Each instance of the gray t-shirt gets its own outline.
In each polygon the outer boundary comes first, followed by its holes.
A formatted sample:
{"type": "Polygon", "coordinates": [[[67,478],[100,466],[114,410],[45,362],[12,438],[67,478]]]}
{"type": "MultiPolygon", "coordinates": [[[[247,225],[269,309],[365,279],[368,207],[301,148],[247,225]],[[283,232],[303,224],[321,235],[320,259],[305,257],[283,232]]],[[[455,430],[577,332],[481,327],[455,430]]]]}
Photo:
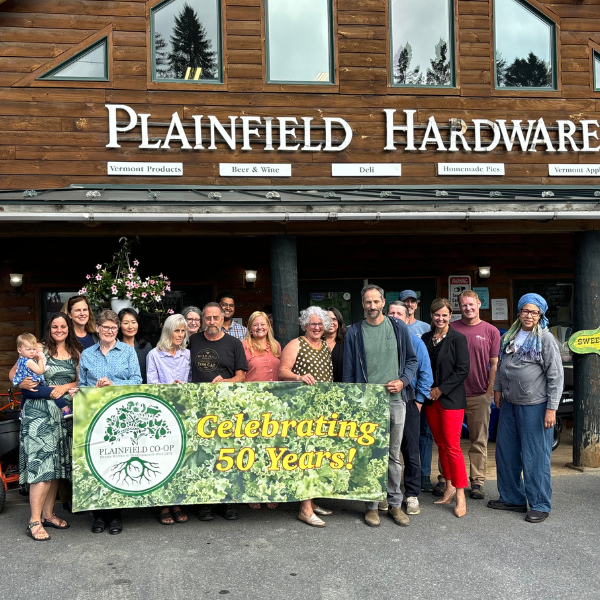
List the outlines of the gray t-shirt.
{"type": "MultiPolygon", "coordinates": [[[[366,358],[368,383],[377,384],[386,384],[399,378],[399,369],[397,341],[392,324],[388,318],[384,318],[383,322],[378,325],[370,325],[365,319],[361,325],[366,358]]],[[[401,393],[390,394],[390,401],[398,401],[402,399],[401,393]]]]}

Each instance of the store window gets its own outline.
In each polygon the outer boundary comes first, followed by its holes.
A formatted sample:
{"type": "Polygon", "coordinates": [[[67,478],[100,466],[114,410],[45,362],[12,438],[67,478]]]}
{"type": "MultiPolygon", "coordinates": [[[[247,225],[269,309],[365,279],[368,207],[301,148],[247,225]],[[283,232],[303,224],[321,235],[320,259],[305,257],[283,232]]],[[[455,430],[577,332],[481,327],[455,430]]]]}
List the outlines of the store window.
{"type": "Polygon", "coordinates": [[[600,55],[597,51],[593,51],[593,58],[594,80],[594,91],[600,91],[600,55]]]}
{"type": "Polygon", "coordinates": [[[556,24],[523,0],[495,0],[494,5],[495,78],[496,89],[556,89],[556,24]]]}
{"type": "Polygon", "coordinates": [[[334,76],[332,12],[332,0],[265,0],[266,22],[267,77],[267,83],[298,84],[334,84],[334,76]]]}
{"type": "Polygon", "coordinates": [[[392,86],[452,87],[455,85],[454,52],[454,0],[422,0],[418,2],[411,0],[390,0],[390,18],[392,70],[392,86]]]}
{"type": "Polygon", "coordinates": [[[154,7],[151,12],[152,60],[152,79],[156,82],[172,82],[198,84],[209,83],[222,83],[221,20],[221,0],[167,0],[154,7]]]}
{"type": "Polygon", "coordinates": [[[108,66],[108,39],[105,37],[99,41],[67,60],[38,78],[40,80],[108,81],[109,77],[108,66]]]}

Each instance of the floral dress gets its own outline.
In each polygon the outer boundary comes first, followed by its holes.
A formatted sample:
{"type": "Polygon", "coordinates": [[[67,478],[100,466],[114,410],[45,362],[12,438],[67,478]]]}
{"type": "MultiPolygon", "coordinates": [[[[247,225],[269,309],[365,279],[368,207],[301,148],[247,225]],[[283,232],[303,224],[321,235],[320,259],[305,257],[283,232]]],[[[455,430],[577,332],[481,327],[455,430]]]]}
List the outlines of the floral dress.
{"type": "MultiPolygon", "coordinates": [[[[72,420],[65,421],[60,410],[52,399],[29,399],[24,403],[20,435],[19,480],[21,484],[32,484],[60,479],[71,479],[71,454],[72,420]]],[[[72,359],[60,360],[47,356],[47,370],[44,375],[48,386],[60,385],[76,381],[76,362],[72,359]]],[[[65,398],[71,407],[72,401],[66,394],[65,398]]]]}

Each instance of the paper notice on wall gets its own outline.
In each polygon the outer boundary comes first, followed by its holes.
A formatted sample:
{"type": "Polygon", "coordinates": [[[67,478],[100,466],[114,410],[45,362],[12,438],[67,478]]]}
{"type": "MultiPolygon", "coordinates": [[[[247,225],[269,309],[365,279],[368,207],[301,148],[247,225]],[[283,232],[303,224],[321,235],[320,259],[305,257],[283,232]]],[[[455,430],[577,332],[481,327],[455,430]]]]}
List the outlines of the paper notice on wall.
{"type": "Polygon", "coordinates": [[[456,275],[454,276],[449,276],[448,281],[448,292],[450,301],[454,311],[460,310],[458,299],[461,293],[467,290],[471,290],[471,277],[466,275],[456,275]]]}
{"type": "Polygon", "coordinates": [[[508,303],[508,299],[491,299],[492,317],[492,321],[509,321],[508,303]]]}

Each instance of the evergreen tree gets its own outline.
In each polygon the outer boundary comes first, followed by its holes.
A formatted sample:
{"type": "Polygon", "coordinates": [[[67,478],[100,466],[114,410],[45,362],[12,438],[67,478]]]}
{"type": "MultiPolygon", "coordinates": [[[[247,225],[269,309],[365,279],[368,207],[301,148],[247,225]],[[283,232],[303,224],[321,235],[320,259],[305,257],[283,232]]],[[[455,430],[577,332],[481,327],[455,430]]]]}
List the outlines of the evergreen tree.
{"type": "Polygon", "coordinates": [[[505,79],[505,85],[509,87],[550,87],[552,83],[552,76],[549,64],[539,58],[531,51],[526,59],[516,58],[511,65],[506,68],[505,79]]]}
{"type": "Polygon", "coordinates": [[[200,21],[195,11],[186,3],[181,12],[175,19],[175,23],[171,37],[171,50],[168,56],[172,76],[177,79],[184,79],[188,68],[191,68],[190,76],[193,80],[197,68],[202,68],[200,79],[216,79],[218,71],[216,52],[212,51],[212,42],[208,39],[206,30],[200,21]]]}
{"type": "Polygon", "coordinates": [[[506,59],[503,58],[501,53],[497,52],[496,55],[496,85],[500,87],[506,86],[506,72],[507,66],[506,59]]]}
{"type": "Polygon", "coordinates": [[[168,51],[168,47],[163,35],[159,32],[155,32],[154,48],[155,56],[156,77],[162,79],[168,79],[172,77],[169,67],[168,51]]]}
{"type": "Polygon", "coordinates": [[[431,67],[427,69],[426,81],[428,85],[450,85],[451,81],[450,62],[448,58],[448,45],[441,37],[435,48],[435,59],[430,59],[431,67]]]}
{"type": "Polygon", "coordinates": [[[412,48],[407,40],[406,46],[400,46],[394,57],[394,73],[395,83],[409,85],[422,85],[422,76],[419,65],[412,70],[410,70],[410,64],[412,60],[412,48]]]}

